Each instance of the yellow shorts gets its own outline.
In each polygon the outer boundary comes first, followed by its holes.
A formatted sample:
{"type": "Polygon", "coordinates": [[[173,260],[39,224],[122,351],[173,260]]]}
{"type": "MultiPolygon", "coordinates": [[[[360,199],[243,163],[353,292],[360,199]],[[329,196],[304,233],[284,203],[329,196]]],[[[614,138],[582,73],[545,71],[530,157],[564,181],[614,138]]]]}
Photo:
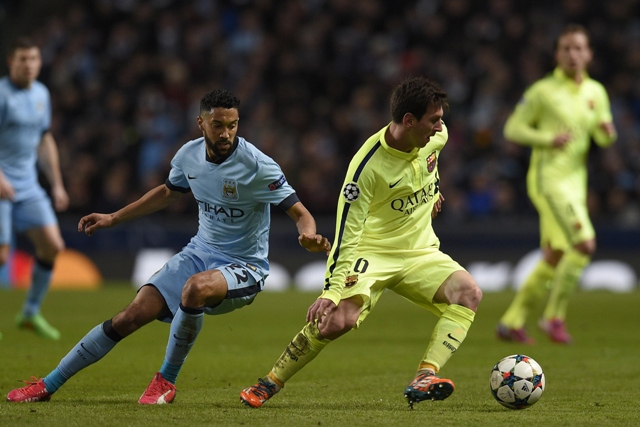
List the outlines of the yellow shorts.
{"type": "Polygon", "coordinates": [[[453,273],[465,269],[450,257],[437,249],[428,251],[393,253],[359,253],[349,273],[341,299],[359,296],[363,299],[363,308],[354,329],[358,328],[373,308],[384,291],[388,288],[417,305],[431,311],[440,318],[448,304],[433,302],[434,295],[445,280],[453,273]]]}
{"type": "Polygon", "coordinates": [[[585,201],[563,195],[550,196],[546,195],[538,195],[530,197],[539,214],[540,226],[540,243],[541,247],[549,246],[553,249],[560,250],[566,250],[579,243],[587,241],[595,238],[595,231],[588,214],[588,210],[585,201]]]}

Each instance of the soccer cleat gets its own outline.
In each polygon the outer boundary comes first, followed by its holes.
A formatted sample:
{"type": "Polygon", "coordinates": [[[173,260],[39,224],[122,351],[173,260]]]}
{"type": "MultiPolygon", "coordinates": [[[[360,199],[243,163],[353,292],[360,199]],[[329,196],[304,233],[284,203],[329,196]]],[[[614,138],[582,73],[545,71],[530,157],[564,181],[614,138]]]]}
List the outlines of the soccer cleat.
{"type": "Polygon", "coordinates": [[[60,340],[60,332],[48,323],[46,319],[41,314],[37,314],[28,317],[23,315],[21,312],[15,318],[16,325],[20,328],[32,330],[39,336],[52,340],[60,340]]]}
{"type": "Polygon", "coordinates": [[[31,377],[30,381],[22,381],[28,385],[21,388],[15,389],[8,393],[6,400],[10,402],[41,402],[50,401],[51,395],[47,390],[44,381],[35,377],[31,377]]]}
{"type": "Polygon", "coordinates": [[[259,408],[269,399],[279,391],[281,387],[263,378],[259,378],[258,383],[250,387],[244,389],[240,394],[240,401],[246,405],[255,408],[259,408]]]}
{"type": "Polygon", "coordinates": [[[171,383],[164,379],[158,371],[153,379],[138,401],[138,403],[151,405],[152,404],[165,404],[172,403],[176,394],[176,387],[171,383]]]}
{"type": "Polygon", "coordinates": [[[524,328],[509,328],[503,324],[499,323],[496,330],[496,334],[498,338],[503,341],[523,343],[524,344],[531,345],[535,343],[535,340],[529,336],[524,328]]]}
{"type": "Polygon", "coordinates": [[[432,372],[423,372],[418,374],[409,385],[405,388],[404,395],[408,402],[411,409],[413,408],[413,404],[426,400],[443,400],[450,396],[454,390],[454,385],[452,380],[440,378],[432,372]]]}
{"type": "Polygon", "coordinates": [[[568,344],[571,343],[572,339],[566,329],[565,323],[562,319],[556,318],[548,320],[540,319],[539,323],[539,327],[546,333],[553,342],[564,344],[568,344]]]}

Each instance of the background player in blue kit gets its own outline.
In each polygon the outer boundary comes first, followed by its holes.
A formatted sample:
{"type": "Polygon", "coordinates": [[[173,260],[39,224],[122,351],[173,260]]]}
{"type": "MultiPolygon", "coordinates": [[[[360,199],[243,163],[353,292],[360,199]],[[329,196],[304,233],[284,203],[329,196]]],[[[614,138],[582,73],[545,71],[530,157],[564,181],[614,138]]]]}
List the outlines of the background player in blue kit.
{"type": "Polygon", "coordinates": [[[239,99],[225,90],[215,90],[202,97],[197,123],[204,136],[188,142],[178,150],[171,163],[171,171],[165,183],[151,190],[138,200],[111,214],[90,214],[79,220],[78,229],[90,236],[98,230],[163,209],[180,198],[185,193],[192,191],[199,207],[199,227],[196,236],[142,287],[134,299],[123,311],[91,330],[60,362],[50,374],[8,394],[7,400],[26,402],[49,400],[52,394],[73,375],[106,355],[119,341],[155,319],[171,323],[168,345],[163,365],[139,400],[141,404],[168,404],[174,399],[176,378],[202,326],[204,314],[223,314],[250,304],[261,290],[269,271],[267,259],[271,204],[279,206],[295,221],[299,234],[299,243],[309,251],[329,253],[330,244],[326,238],[316,233],[316,221],[299,200],[276,163],[243,138],[236,136],[239,120],[239,99]]]}
{"type": "Polygon", "coordinates": [[[23,308],[16,318],[17,327],[29,329],[46,338],[56,340],[60,338],[60,332],[50,325],[40,313],[40,307],[49,287],[56,256],[65,246],[53,207],[59,212],[67,209],[69,201],[61,176],[57,146],[49,129],[51,121],[51,103],[48,89],[37,80],[42,64],[39,47],[27,38],[18,38],[10,48],[8,58],[9,76],[0,79],[0,267],[8,261],[13,231],[25,234],[35,247],[35,260],[30,288],[23,308]],[[50,184],[53,203],[38,182],[38,171],[36,165],[38,161],[50,184]]]}

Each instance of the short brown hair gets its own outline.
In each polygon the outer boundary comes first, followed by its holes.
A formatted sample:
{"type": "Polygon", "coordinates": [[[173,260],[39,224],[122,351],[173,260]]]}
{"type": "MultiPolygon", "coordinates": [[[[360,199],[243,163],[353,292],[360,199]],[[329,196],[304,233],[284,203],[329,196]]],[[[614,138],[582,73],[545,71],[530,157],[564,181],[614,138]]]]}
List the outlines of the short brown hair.
{"type": "Polygon", "coordinates": [[[406,79],[396,87],[392,95],[390,105],[392,120],[396,123],[401,123],[403,118],[406,113],[411,113],[416,119],[420,120],[430,107],[434,107],[448,109],[447,94],[435,83],[423,77],[416,77],[406,79]]]}
{"type": "Polygon", "coordinates": [[[587,46],[591,47],[590,44],[590,38],[587,29],[582,25],[574,23],[569,23],[571,24],[566,25],[560,33],[556,39],[555,43],[554,50],[557,50],[559,46],[559,42],[562,37],[569,34],[580,33],[584,34],[587,40],[587,46]]]}
{"type": "Polygon", "coordinates": [[[21,36],[17,38],[10,44],[8,52],[9,56],[13,55],[17,49],[26,49],[37,48],[39,47],[34,40],[25,36],[21,36]]]}

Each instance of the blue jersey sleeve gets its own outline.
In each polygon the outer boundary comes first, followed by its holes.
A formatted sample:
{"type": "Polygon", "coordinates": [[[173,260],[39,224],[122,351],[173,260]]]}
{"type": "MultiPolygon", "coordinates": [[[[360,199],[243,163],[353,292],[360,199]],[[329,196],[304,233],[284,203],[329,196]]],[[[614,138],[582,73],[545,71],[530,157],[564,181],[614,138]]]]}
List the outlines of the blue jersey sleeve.
{"type": "Polygon", "coordinates": [[[171,162],[171,169],[168,177],[165,184],[172,190],[181,191],[180,189],[186,190],[190,189],[190,184],[189,186],[188,180],[183,171],[182,166],[182,150],[178,150],[171,162]]]}
{"type": "Polygon", "coordinates": [[[279,166],[273,160],[269,159],[269,161],[264,161],[260,162],[257,176],[253,184],[254,190],[254,196],[257,201],[271,204],[278,205],[296,191],[288,183],[284,174],[279,166]]]}

